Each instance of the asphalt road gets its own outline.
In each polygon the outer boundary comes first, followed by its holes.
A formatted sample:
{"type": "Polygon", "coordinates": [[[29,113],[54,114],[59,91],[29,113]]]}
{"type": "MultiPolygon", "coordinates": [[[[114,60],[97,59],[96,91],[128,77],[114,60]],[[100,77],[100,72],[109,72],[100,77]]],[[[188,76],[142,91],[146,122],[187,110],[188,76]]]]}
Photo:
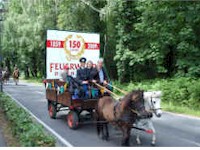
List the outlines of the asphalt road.
{"type": "MultiPolygon", "coordinates": [[[[87,147],[119,147],[122,135],[120,131],[117,130],[110,127],[110,141],[104,141],[98,138],[96,133],[96,129],[94,124],[81,125],[77,130],[72,130],[68,128],[66,120],[67,111],[62,111],[57,114],[57,119],[50,119],[47,109],[47,101],[45,98],[45,90],[44,86],[37,85],[20,81],[19,85],[15,85],[11,81],[6,85],[4,85],[4,91],[10,95],[18,102],[24,106],[28,111],[37,118],[40,123],[41,123],[58,138],[58,146],[64,146],[87,147]]],[[[161,118],[153,117],[154,126],[156,130],[157,134],[157,138],[156,147],[200,147],[200,118],[184,116],[185,115],[178,115],[166,112],[164,112],[161,118]]],[[[151,135],[141,132],[141,136],[142,144],[140,147],[149,147],[151,142],[151,135]]],[[[131,146],[136,147],[138,146],[135,141],[135,132],[136,131],[132,130],[131,139],[131,146]]]]}

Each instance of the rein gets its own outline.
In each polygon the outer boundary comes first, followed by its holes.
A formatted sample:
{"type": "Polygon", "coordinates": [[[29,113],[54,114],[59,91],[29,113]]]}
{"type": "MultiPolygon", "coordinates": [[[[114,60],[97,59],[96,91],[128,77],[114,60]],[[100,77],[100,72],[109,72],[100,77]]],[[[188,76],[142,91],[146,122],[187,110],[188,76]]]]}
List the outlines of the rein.
{"type": "Polygon", "coordinates": [[[122,93],[126,95],[127,94],[129,93],[125,91],[120,89],[115,86],[112,85],[108,83],[108,85],[112,87],[122,93]]]}
{"type": "Polygon", "coordinates": [[[139,115],[141,114],[137,111],[131,108],[129,109],[134,113],[138,115],[139,115]]]}
{"type": "Polygon", "coordinates": [[[111,91],[97,83],[94,83],[95,85],[102,89],[103,89],[108,92],[108,93],[113,95],[118,99],[120,96],[111,91]]]}

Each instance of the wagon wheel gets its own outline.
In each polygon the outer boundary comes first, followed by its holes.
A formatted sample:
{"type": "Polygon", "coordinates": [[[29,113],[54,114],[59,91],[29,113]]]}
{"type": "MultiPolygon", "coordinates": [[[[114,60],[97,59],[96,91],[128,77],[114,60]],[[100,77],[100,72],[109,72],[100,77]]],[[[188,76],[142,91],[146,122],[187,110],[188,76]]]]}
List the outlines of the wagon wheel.
{"type": "Polygon", "coordinates": [[[79,124],[79,119],[78,115],[76,111],[70,111],[67,116],[67,123],[70,129],[77,129],[79,124]]]}
{"type": "Polygon", "coordinates": [[[56,109],[56,105],[55,105],[52,103],[48,103],[48,109],[49,115],[52,119],[56,119],[56,113],[57,113],[56,109]]]}

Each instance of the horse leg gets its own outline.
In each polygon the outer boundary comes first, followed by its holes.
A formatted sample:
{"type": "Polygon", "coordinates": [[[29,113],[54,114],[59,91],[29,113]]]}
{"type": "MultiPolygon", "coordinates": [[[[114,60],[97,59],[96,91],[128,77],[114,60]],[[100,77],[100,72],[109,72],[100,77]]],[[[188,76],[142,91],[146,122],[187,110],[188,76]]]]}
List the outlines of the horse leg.
{"type": "Polygon", "coordinates": [[[150,129],[152,129],[153,132],[152,137],[151,145],[154,146],[155,146],[156,140],[156,133],[155,129],[151,120],[148,121],[150,129]]]}
{"type": "Polygon", "coordinates": [[[126,137],[126,145],[129,146],[130,146],[130,140],[131,132],[131,128],[129,127],[127,128],[126,137]]]}
{"type": "Polygon", "coordinates": [[[97,110],[96,108],[96,110],[95,113],[96,111],[95,115],[97,123],[96,122],[97,135],[100,136],[101,132],[101,126],[99,114],[97,110]]]}
{"type": "Polygon", "coordinates": [[[98,116],[97,117],[97,122],[96,126],[97,130],[97,135],[100,136],[101,132],[101,123],[99,122],[100,120],[98,116]]]}
{"type": "MultiPolygon", "coordinates": [[[[137,129],[136,132],[136,143],[139,145],[141,145],[140,134],[140,133],[137,129]]],[[[136,121],[136,127],[139,127],[138,121],[136,121]]]]}
{"type": "Polygon", "coordinates": [[[101,123],[101,127],[102,139],[107,141],[109,136],[107,123],[101,123]]]}
{"type": "Polygon", "coordinates": [[[102,123],[103,120],[98,117],[100,116],[97,116],[97,135],[104,140],[105,139],[104,128],[104,123],[102,123]]]}
{"type": "Polygon", "coordinates": [[[103,126],[103,123],[99,123],[99,137],[101,137],[101,139],[104,139],[104,135],[103,128],[104,130],[103,126]]]}
{"type": "Polygon", "coordinates": [[[130,128],[126,126],[124,126],[123,133],[122,146],[129,146],[130,145],[129,141],[130,137],[130,134],[131,128],[130,128]]]}
{"type": "Polygon", "coordinates": [[[108,141],[109,136],[108,123],[106,123],[104,124],[105,128],[105,132],[104,137],[105,135],[105,140],[108,141]]]}
{"type": "Polygon", "coordinates": [[[124,136],[125,138],[125,131],[123,127],[123,126],[120,125],[122,124],[117,124],[117,125],[122,132],[122,137],[121,146],[126,146],[124,136]]]}

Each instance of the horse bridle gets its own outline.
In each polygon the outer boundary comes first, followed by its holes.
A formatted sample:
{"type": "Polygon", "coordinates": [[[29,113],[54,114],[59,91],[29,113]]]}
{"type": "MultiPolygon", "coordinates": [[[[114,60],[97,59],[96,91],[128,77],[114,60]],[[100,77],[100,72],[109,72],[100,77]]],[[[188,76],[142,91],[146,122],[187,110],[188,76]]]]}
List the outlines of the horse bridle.
{"type": "Polygon", "coordinates": [[[151,102],[150,100],[152,108],[151,110],[155,111],[161,109],[161,107],[159,108],[154,108],[153,99],[152,95],[151,98],[151,102]]]}

